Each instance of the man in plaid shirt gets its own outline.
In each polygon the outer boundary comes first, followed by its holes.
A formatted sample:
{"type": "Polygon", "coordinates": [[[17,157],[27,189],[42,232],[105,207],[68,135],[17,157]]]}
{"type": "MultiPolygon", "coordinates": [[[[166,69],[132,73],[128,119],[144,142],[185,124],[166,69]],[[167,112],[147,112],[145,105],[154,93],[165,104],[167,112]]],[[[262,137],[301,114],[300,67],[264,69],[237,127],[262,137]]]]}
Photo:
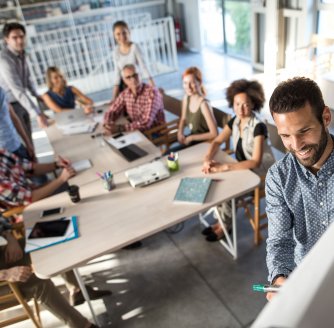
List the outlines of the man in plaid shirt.
{"type": "Polygon", "coordinates": [[[69,161],[61,159],[53,163],[43,164],[32,162],[25,159],[22,159],[4,149],[0,149],[0,211],[12,207],[26,205],[30,203],[49,196],[65,183],[71,177],[75,175],[75,171],[71,166],[69,161]],[[32,182],[29,178],[32,176],[40,176],[53,171],[58,168],[62,168],[63,169],[60,175],[54,180],[42,186],[35,188],[32,182]]]}
{"type": "Polygon", "coordinates": [[[162,96],[157,88],[141,82],[141,81],[134,65],[125,65],[122,71],[123,80],[127,87],[116,99],[111,105],[109,110],[106,112],[104,120],[104,128],[106,134],[112,134],[118,132],[139,130],[144,131],[161,124],[165,123],[164,109],[162,96]],[[115,124],[115,122],[122,114],[126,114],[131,122],[123,124],[115,124]]]}

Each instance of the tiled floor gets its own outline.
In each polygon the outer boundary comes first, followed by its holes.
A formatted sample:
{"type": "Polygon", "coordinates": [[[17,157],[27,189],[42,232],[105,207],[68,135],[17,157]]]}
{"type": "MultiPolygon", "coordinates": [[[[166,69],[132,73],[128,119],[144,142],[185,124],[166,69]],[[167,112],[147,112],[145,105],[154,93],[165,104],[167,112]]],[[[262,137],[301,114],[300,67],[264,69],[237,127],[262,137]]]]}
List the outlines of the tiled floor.
{"type": "MultiPolygon", "coordinates": [[[[80,269],[87,283],[96,288],[111,288],[113,295],[102,300],[92,301],[102,327],[165,328],[248,327],[266,303],[264,295],[252,292],[252,283],[266,282],[265,249],[265,242],[256,248],[252,243],[253,233],[240,208],[238,212],[238,233],[239,259],[235,262],[218,243],[207,243],[200,233],[201,228],[197,218],[189,219],[179,233],[164,232],[159,233],[144,240],[142,249],[129,251],[123,250],[96,260],[97,262],[80,269]]],[[[209,98],[217,101],[224,98],[223,88],[234,79],[243,77],[250,78],[252,71],[249,64],[209,52],[203,52],[202,54],[182,53],[179,57],[180,71],[156,78],[157,84],[170,92],[182,95],[181,73],[187,66],[196,65],[202,69],[205,83],[209,92],[209,98]]],[[[45,327],[64,327],[59,321],[46,311],[42,311],[42,319],[45,327]]],[[[86,304],[76,307],[81,312],[89,318],[90,313],[86,304]]],[[[109,99],[108,92],[93,95],[96,100],[109,99]]],[[[25,322],[12,327],[31,327],[30,323],[25,322]]],[[[63,284],[61,278],[56,278],[57,284],[63,284]]]]}

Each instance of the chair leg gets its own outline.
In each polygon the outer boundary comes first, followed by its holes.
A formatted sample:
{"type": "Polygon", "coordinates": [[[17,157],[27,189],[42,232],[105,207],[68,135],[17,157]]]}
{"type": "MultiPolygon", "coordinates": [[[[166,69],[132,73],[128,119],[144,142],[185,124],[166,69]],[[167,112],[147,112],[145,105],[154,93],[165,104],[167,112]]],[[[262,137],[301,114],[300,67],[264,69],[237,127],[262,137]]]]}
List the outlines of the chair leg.
{"type": "MultiPolygon", "coordinates": [[[[29,306],[26,301],[23,297],[19,289],[15,283],[8,283],[11,289],[15,296],[22,306],[24,310],[34,324],[36,328],[42,328],[42,326],[40,322],[40,320],[37,320],[33,312],[29,306]]],[[[39,318],[39,311],[37,317],[39,318]]]]}

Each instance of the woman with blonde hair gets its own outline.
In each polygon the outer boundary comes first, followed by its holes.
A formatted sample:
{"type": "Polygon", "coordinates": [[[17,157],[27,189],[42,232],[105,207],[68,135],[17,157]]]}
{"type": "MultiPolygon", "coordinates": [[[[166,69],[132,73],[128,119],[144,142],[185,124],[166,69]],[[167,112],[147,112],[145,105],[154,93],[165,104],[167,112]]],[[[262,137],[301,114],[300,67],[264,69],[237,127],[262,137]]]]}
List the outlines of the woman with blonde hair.
{"type": "Polygon", "coordinates": [[[185,91],[185,95],[182,102],[182,109],[178,132],[178,140],[181,145],[186,146],[194,145],[194,144],[205,141],[209,141],[213,139],[217,136],[217,127],[215,119],[213,115],[212,109],[207,99],[205,98],[206,92],[202,83],[202,75],[200,70],[196,67],[191,67],[186,69],[182,76],[183,80],[183,86],[185,91]],[[186,135],[183,133],[186,126],[190,129],[190,134],[186,135]]]}
{"type": "Polygon", "coordinates": [[[48,67],[46,75],[46,82],[49,89],[42,97],[43,100],[47,107],[55,112],[61,112],[65,110],[74,109],[76,100],[82,105],[84,109],[86,114],[92,113],[93,100],[86,96],[78,89],[73,86],[67,86],[67,82],[59,68],[55,67],[48,67]]]}

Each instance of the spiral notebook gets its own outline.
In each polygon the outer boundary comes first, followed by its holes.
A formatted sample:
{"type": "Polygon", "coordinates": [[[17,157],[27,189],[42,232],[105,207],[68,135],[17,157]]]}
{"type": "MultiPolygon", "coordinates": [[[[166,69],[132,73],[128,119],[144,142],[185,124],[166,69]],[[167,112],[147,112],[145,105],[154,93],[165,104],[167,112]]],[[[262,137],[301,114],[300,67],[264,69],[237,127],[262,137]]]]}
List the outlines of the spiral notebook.
{"type": "Polygon", "coordinates": [[[202,204],[204,203],[210,188],[211,184],[213,180],[210,178],[192,178],[188,177],[186,178],[182,178],[179,185],[176,193],[174,199],[175,203],[176,202],[197,203],[202,204]]]}

